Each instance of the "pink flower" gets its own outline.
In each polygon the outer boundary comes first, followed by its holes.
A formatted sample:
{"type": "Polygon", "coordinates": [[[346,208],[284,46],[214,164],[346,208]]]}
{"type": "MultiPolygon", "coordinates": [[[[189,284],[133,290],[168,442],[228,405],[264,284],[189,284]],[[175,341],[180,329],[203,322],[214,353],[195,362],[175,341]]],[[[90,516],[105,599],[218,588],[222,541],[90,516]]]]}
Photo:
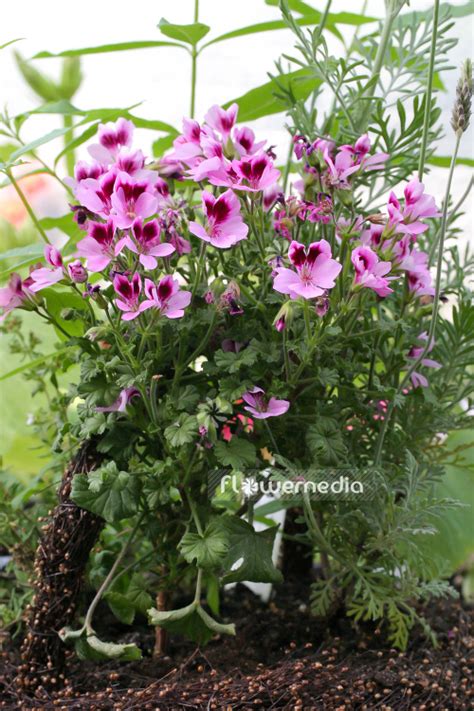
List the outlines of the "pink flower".
{"type": "Polygon", "coordinates": [[[348,179],[351,175],[359,170],[359,166],[354,164],[351,154],[346,151],[340,150],[333,161],[327,148],[322,155],[329,169],[323,176],[324,183],[330,187],[344,189],[349,189],[349,184],[348,179]]]}
{"type": "Polygon", "coordinates": [[[44,249],[45,259],[54,269],[42,268],[36,269],[31,272],[30,276],[33,281],[29,287],[32,292],[37,292],[55,284],[64,278],[65,274],[64,275],[63,263],[61,255],[57,249],[51,245],[46,245],[44,249]]]}
{"type": "Polygon", "coordinates": [[[407,225],[409,233],[413,235],[419,234],[427,230],[429,226],[419,221],[424,218],[428,218],[439,217],[440,214],[437,209],[434,197],[424,193],[424,186],[415,176],[406,186],[404,190],[405,202],[403,213],[404,223],[407,225]]]}
{"type": "MultiPolygon", "coordinates": [[[[13,273],[10,277],[8,285],[5,287],[0,288],[0,307],[2,310],[0,317],[1,322],[12,310],[21,306],[28,298],[30,291],[30,289],[17,273],[13,273]]],[[[27,281],[29,285],[32,281],[28,279],[27,281]]]]}
{"type": "Polygon", "coordinates": [[[372,289],[379,297],[384,297],[393,292],[389,286],[389,282],[396,277],[386,277],[386,275],[391,269],[391,262],[381,262],[375,252],[368,246],[360,246],[352,251],[351,260],[356,272],[354,283],[359,285],[359,286],[372,289]]]}
{"type": "Polygon", "coordinates": [[[100,163],[107,165],[112,164],[123,147],[129,148],[132,142],[134,126],[132,122],[120,117],[115,124],[111,122],[105,124],[101,124],[98,129],[98,135],[99,143],[89,146],[88,150],[91,156],[100,163]]]}
{"type": "Polygon", "coordinates": [[[126,246],[133,252],[139,255],[139,262],[147,269],[155,269],[157,265],[157,257],[166,257],[173,253],[175,249],[173,245],[169,243],[161,243],[160,238],[160,228],[157,220],[150,221],[144,224],[140,218],[136,218],[130,230],[134,238],[126,237],[126,246]]]}
{"type": "Polygon", "coordinates": [[[79,260],[75,260],[69,264],[67,268],[69,276],[74,283],[84,283],[87,281],[88,275],[87,271],[79,260]]]}
{"type": "MultiPolygon", "coordinates": [[[[259,192],[271,186],[279,180],[280,176],[280,171],[274,167],[273,162],[266,153],[261,152],[252,156],[245,156],[239,161],[236,160],[232,161],[232,168],[236,175],[238,182],[233,184],[233,188],[253,192],[259,192]]],[[[213,183],[212,176],[209,181],[214,184],[219,184],[219,182],[213,183]]]]}
{"type": "Polygon", "coordinates": [[[347,152],[351,155],[354,161],[359,167],[360,169],[369,171],[374,170],[381,169],[389,157],[388,154],[380,152],[369,156],[368,154],[371,147],[371,141],[366,133],[355,142],[354,146],[348,145],[341,146],[340,150],[347,152]]]}
{"type": "Polygon", "coordinates": [[[117,274],[113,280],[113,284],[115,291],[119,296],[115,301],[117,308],[123,312],[122,319],[128,321],[135,319],[146,308],[143,303],[139,305],[139,299],[142,287],[141,279],[138,273],[135,273],[130,281],[125,275],[117,274]]]}
{"type": "Polygon", "coordinates": [[[170,275],[166,275],[157,285],[149,279],[145,279],[145,294],[147,298],[142,304],[142,309],[149,308],[155,308],[159,309],[161,314],[171,319],[179,318],[184,315],[184,310],[189,304],[191,300],[191,292],[180,290],[179,282],[170,275]]]}
{"type": "Polygon", "coordinates": [[[278,183],[275,183],[264,189],[263,194],[263,207],[265,212],[268,212],[274,205],[278,199],[280,195],[283,195],[281,187],[278,183]]]}
{"type": "Polygon", "coordinates": [[[174,140],[173,145],[173,153],[168,158],[184,163],[190,167],[193,167],[197,161],[202,155],[201,140],[202,130],[198,122],[194,120],[185,118],[183,121],[183,133],[174,140]]]}
{"type": "Polygon", "coordinates": [[[87,268],[93,272],[99,272],[106,268],[111,261],[119,254],[125,245],[127,238],[123,238],[114,245],[115,231],[115,226],[111,217],[106,223],[90,222],[88,229],[88,235],[77,243],[78,250],[76,256],[86,258],[87,268]]]}
{"type": "Polygon", "coordinates": [[[336,278],[343,267],[336,260],[332,259],[331,247],[326,240],[312,243],[307,249],[303,244],[293,241],[289,246],[288,256],[296,271],[285,267],[277,268],[273,286],[275,290],[281,293],[289,294],[290,298],[295,299],[301,296],[307,300],[324,294],[326,290],[334,287],[336,278]]]}
{"type": "Polygon", "coordinates": [[[211,107],[205,116],[205,120],[208,125],[221,134],[223,141],[225,142],[229,136],[236,122],[238,111],[238,105],[234,102],[227,110],[215,105],[211,107]]]}
{"type": "MultiPolygon", "coordinates": [[[[418,340],[424,342],[424,346],[413,346],[408,353],[407,358],[413,360],[417,360],[425,350],[426,344],[428,340],[428,336],[427,332],[423,332],[418,336],[418,340]]],[[[420,386],[423,387],[428,387],[428,381],[426,377],[420,373],[414,371],[411,375],[412,383],[415,388],[420,386]]],[[[430,368],[438,369],[442,367],[442,364],[430,358],[423,358],[419,364],[430,368]]],[[[431,352],[435,345],[434,338],[427,349],[427,353],[431,352]]]]}
{"type": "Polygon", "coordinates": [[[102,217],[107,218],[110,213],[112,205],[111,200],[117,177],[116,170],[112,169],[97,178],[85,178],[79,182],[75,191],[75,195],[81,205],[88,209],[91,212],[102,217]]]}
{"type": "Polygon", "coordinates": [[[119,173],[115,185],[114,191],[111,197],[112,213],[113,220],[116,227],[123,229],[129,228],[137,217],[146,218],[151,216],[156,212],[158,205],[157,197],[152,192],[152,188],[147,180],[137,180],[124,173],[119,173]]]}
{"type": "Polygon", "coordinates": [[[244,406],[244,409],[251,413],[256,419],[266,419],[270,417],[280,416],[286,413],[291,405],[288,400],[280,400],[273,397],[268,398],[260,387],[255,387],[242,395],[243,400],[248,404],[244,406]]]}
{"type": "MultiPolygon", "coordinates": [[[[428,254],[420,251],[414,246],[410,253],[403,258],[400,262],[399,267],[407,271],[409,290],[419,296],[432,296],[436,293],[432,284],[432,280],[428,264],[428,254]]],[[[403,239],[399,242],[403,243],[403,239]]]]}
{"type": "Polygon", "coordinates": [[[129,387],[122,390],[119,394],[118,398],[110,406],[106,407],[97,407],[94,409],[98,412],[126,412],[127,407],[133,398],[140,396],[140,393],[138,389],[134,387],[129,387]]]}
{"type": "Polygon", "coordinates": [[[194,235],[218,248],[227,248],[247,237],[248,227],[243,221],[240,212],[240,203],[237,197],[231,190],[227,190],[216,199],[209,191],[203,191],[202,196],[203,209],[205,216],[205,227],[194,221],[189,222],[189,230],[194,235]]]}
{"type": "Polygon", "coordinates": [[[265,145],[266,141],[255,142],[255,134],[252,129],[245,127],[238,128],[236,127],[233,134],[233,143],[238,152],[241,157],[247,155],[252,155],[258,152],[265,145]]]}

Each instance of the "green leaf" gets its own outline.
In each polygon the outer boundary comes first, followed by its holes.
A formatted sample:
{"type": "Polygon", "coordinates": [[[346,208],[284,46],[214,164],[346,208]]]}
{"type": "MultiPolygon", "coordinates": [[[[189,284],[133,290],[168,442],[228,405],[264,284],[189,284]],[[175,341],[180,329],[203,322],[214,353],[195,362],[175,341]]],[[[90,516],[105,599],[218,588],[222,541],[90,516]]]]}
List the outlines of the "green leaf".
{"type": "MultiPolygon", "coordinates": [[[[282,112],[287,110],[287,105],[282,99],[277,97],[278,91],[278,84],[273,79],[268,82],[249,91],[245,94],[224,104],[226,108],[235,101],[239,106],[239,121],[243,122],[282,112]]],[[[277,81],[286,89],[291,88],[296,100],[304,100],[317,88],[321,85],[321,79],[317,78],[314,73],[306,69],[301,69],[276,77],[277,81]]]]}
{"type": "Polygon", "coordinates": [[[0,262],[8,260],[21,258],[31,260],[42,259],[44,256],[44,249],[43,245],[34,243],[35,244],[30,244],[23,247],[14,248],[0,253],[0,262]]]}
{"type": "MultiPolygon", "coordinates": [[[[283,20],[274,20],[247,26],[231,31],[212,39],[201,48],[203,49],[217,43],[242,36],[247,36],[253,34],[288,29],[288,24],[283,20]]],[[[326,24],[330,30],[337,24],[361,25],[373,22],[378,18],[371,17],[367,17],[351,13],[328,14],[326,24]]],[[[312,9],[310,7],[303,17],[295,19],[296,24],[300,26],[311,26],[318,25],[322,17],[321,13],[312,9]]]]}
{"type": "Polygon", "coordinates": [[[250,441],[233,436],[230,442],[226,442],[220,441],[216,443],[214,450],[215,455],[220,464],[224,466],[229,466],[234,469],[240,469],[246,466],[251,466],[255,464],[256,456],[256,450],[254,445],[250,441]]]}
{"type": "MultiPolygon", "coordinates": [[[[46,303],[48,311],[65,331],[72,337],[79,337],[83,335],[84,331],[84,324],[79,318],[69,319],[63,318],[64,312],[68,310],[81,311],[86,311],[87,307],[85,301],[79,294],[69,291],[63,291],[56,288],[48,288],[41,291],[46,303]]],[[[63,333],[58,330],[58,335],[63,341],[65,337],[63,333]]]]}
{"type": "Polygon", "coordinates": [[[69,347],[66,347],[39,357],[8,372],[0,376],[0,381],[6,380],[18,374],[37,367],[43,364],[67,351],[69,347]]]}
{"type": "MultiPolygon", "coordinates": [[[[432,165],[445,168],[449,168],[451,163],[451,157],[447,156],[432,156],[427,159],[427,163],[432,165]]],[[[457,164],[466,165],[470,167],[474,167],[474,159],[470,158],[457,157],[456,162],[457,164]]]]}
{"type": "Polygon", "coordinates": [[[84,143],[96,133],[99,125],[99,123],[95,123],[87,128],[87,129],[77,136],[71,141],[69,141],[55,158],[55,166],[63,156],[70,151],[75,149],[84,143]]]}
{"type": "Polygon", "coordinates": [[[165,437],[173,447],[180,447],[193,441],[197,434],[197,422],[195,417],[184,413],[179,416],[176,422],[167,427],[164,432],[165,437]]]}
{"type": "MultiPolygon", "coordinates": [[[[454,5],[450,3],[441,3],[439,9],[439,16],[442,17],[449,13],[450,18],[459,18],[474,14],[474,0],[470,0],[463,5],[454,5]]],[[[415,11],[401,14],[398,19],[398,23],[404,26],[415,24],[419,24],[422,19],[427,19],[433,17],[433,7],[431,7],[426,10],[420,11],[415,11]]]]}
{"type": "Polygon", "coordinates": [[[223,562],[222,567],[225,572],[223,579],[223,584],[245,581],[273,583],[281,582],[282,578],[281,572],[274,566],[272,557],[274,542],[277,531],[276,526],[257,532],[253,528],[250,524],[236,517],[226,517],[221,520],[229,538],[229,550],[223,562]]]}
{"type": "Polygon", "coordinates": [[[226,533],[222,528],[218,520],[213,520],[207,527],[202,535],[198,533],[190,532],[185,533],[178,546],[181,553],[187,562],[191,564],[195,562],[198,567],[208,570],[215,568],[221,563],[228,549],[229,543],[226,533]]]}
{"type": "Polygon", "coordinates": [[[159,22],[158,27],[162,33],[166,36],[186,43],[195,46],[203,37],[207,35],[210,30],[209,26],[199,22],[185,25],[181,25],[169,23],[164,17],[159,22]]]}
{"type": "Polygon", "coordinates": [[[70,50],[66,50],[58,53],[52,53],[48,51],[43,51],[36,54],[33,59],[61,57],[72,57],[84,55],[98,54],[124,51],[140,49],[153,48],[167,46],[184,48],[183,45],[174,42],[158,41],[139,41],[116,43],[70,50]]]}
{"type": "Polygon", "coordinates": [[[12,164],[22,156],[51,141],[65,134],[70,129],[64,128],[60,128],[52,131],[14,151],[10,156],[8,164],[12,164]]]}
{"type": "Polygon", "coordinates": [[[346,448],[344,444],[341,432],[336,421],[329,418],[320,417],[316,424],[312,425],[307,432],[307,443],[310,450],[318,463],[330,465],[336,464],[343,460],[346,454],[346,448]]]}
{"type": "Polygon", "coordinates": [[[110,462],[88,474],[79,474],[74,477],[72,487],[71,498],[81,507],[103,518],[111,523],[133,516],[138,511],[140,491],[140,482],[137,477],[126,472],[119,471],[115,462],[110,462]]]}
{"type": "Polygon", "coordinates": [[[152,153],[154,157],[160,157],[172,146],[177,134],[169,134],[165,136],[158,139],[152,143],[152,153]]]}
{"type": "Polygon", "coordinates": [[[114,616],[121,622],[130,626],[133,622],[135,617],[135,608],[132,602],[123,594],[118,592],[110,591],[105,594],[104,597],[107,601],[114,616]]]}
{"type": "MultiPolygon", "coordinates": [[[[430,556],[446,563],[449,567],[447,573],[452,574],[470,559],[474,553],[473,522],[474,500],[474,472],[470,469],[455,465],[447,465],[445,474],[440,482],[435,485],[434,495],[438,498],[447,498],[459,501],[467,505],[446,510],[441,517],[436,520],[436,527],[438,533],[426,539],[424,544],[429,550],[430,556]]],[[[466,430],[452,433],[446,444],[447,451],[466,444],[472,446],[472,432],[466,430]]],[[[472,464],[473,459],[472,450],[466,452],[466,460],[472,464]]]]}
{"type": "Polygon", "coordinates": [[[140,649],[134,644],[118,644],[102,641],[95,635],[89,635],[84,641],[89,648],[99,655],[101,659],[111,659],[123,661],[131,661],[140,660],[142,656],[140,649]]]}
{"type": "Polygon", "coordinates": [[[26,38],[15,38],[17,39],[10,40],[0,45],[0,50],[1,50],[9,46],[14,43],[24,40],[26,38]]]}
{"type": "Polygon", "coordinates": [[[222,634],[235,635],[235,626],[232,624],[225,624],[219,623],[208,614],[204,610],[198,602],[195,601],[187,606],[176,610],[168,611],[159,611],[153,608],[148,611],[150,624],[160,627],[174,633],[183,635],[190,639],[198,644],[205,644],[211,639],[214,634],[222,634]]]}
{"type": "Polygon", "coordinates": [[[49,217],[41,219],[40,223],[44,230],[58,229],[65,234],[75,242],[77,242],[80,238],[84,236],[84,232],[80,230],[77,224],[74,220],[71,212],[59,217],[49,217]]]}

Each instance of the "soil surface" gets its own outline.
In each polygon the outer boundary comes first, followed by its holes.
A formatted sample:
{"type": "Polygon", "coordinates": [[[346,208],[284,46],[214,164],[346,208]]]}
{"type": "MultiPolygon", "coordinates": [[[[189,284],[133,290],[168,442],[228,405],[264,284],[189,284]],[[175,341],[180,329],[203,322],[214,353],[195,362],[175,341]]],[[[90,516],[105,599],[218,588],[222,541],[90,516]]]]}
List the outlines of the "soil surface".
{"type": "Polygon", "coordinates": [[[438,648],[433,648],[420,629],[414,629],[408,649],[403,653],[388,647],[384,630],[370,625],[354,626],[345,618],[336,618],[329,624],[310,618],[306,599],[299,591],[285,585],[268,605],[264,605],[243,587],[238,587],[222,602],[222,619],[237,622],[236,638],[215,639],[202,651],[183,641],[172,639],[167,656],[155,662],[149,657],[154,635],[144,625],[142,634],[126,632],[130,628],[115,629],[103,609],[104,637],[109,640],[138,643],[143,648],[144,658],[141,662],[96,664],[78,661],[71,655],[63,688],[53,693],[39,690],[34,697],[19,696],[15,689],[15,671],[18,666],[18,653],[13,648],[2,653],[0,675],[0,708],[9,710],[56,709],[99,711],[215,709],[229,711],[236,709],[272,709],[338,711],[354,710],[411,711],[470,709],[474,708],[474,613],[456,600],[433,601],[423,611],[438,636],[438,648]]]}

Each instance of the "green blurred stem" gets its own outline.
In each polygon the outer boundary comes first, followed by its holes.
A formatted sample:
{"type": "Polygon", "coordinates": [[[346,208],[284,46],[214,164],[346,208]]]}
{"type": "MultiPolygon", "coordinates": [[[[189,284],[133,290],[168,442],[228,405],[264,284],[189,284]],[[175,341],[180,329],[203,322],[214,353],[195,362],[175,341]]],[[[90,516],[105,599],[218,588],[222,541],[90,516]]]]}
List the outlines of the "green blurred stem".
{"type": "Polygon", "coordinates": [[[424,348],[416,360],[412,363],[398,387],[388,409],[378,439],[374,459],[374,465],[378,466],[381,460],[384,441],[393,412],[396,406],[396,402],[397,398],[409,382],[413,373],[427,354],[434,337],[438,317],[439,309],[444,246],[447,222],[448,206],[453,176],[462,135],[462,131],[458,131],[456,135],[456,142],[451,161],[445,196],[443,205],[443,209],[440,232],[435,290],[432,313],[428,335],[424,348]]]}
{"type": "Polygon", "coordinates": [[[439,0],[435,0],[433,16],[433,23],[431,45],[428,79],[425,101],[425,106],[423,130],[418,170],[418,179],[422,181],[424,171],[429,130],[430,120],[432,94],[434,69],[436,50],[439,9],[439,0]]]}
{"type": "Polygon", "coordinates": [[[108,574],[96,594],[86,614],[83,627],[82,629],[85,630],[88,635],[94,634],[94,631],[92,627],[92,620],[95,610],[103,595],[109,586],[119,566],[127,553],[143,519],[145,514],[143,513],[138,519],[133,529],[129,538],[124,545],[121,550],[108,574]]]}
{"type": "MultiPolygon", "coordinates": [[[[65,148],[73,141],[74,137],[73,124],[73,120],[71,115],[64,115],[63,120],[64,128],[68,129],[64,136],[64,144],[65,148]]],[[[73,149],[70,150],[65,153],[67,173],[70,177],[74,175],[75,161],[75,153],[73,149]]]]}
{"type": "MultiPolygon", "coordinates": [[[[196,90],[197,74],[197,63],[198,51],[195,45],[193,45],[191,53],[191,87],[190,110],[190,117],[194,119],[195,113],[196,90]]],[[[194,9],[194,23],[197,23],[199,20],[199,0],[195,0],[194,9]]]]}
{"type": "Polygon", "coordinates": [[[37,229],[45,243],[49,244],[49,240],[46,234],[34,212],[20,187],[18,183],[14,177],[11,169],[6,169],[5,172],[21,201],[33,223],[37,229]]]}

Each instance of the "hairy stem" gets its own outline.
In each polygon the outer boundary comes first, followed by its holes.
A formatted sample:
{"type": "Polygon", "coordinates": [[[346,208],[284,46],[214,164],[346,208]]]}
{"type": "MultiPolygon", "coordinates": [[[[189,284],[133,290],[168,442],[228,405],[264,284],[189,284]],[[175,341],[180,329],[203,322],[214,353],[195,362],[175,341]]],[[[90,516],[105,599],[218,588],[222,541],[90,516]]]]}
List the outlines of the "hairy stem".
{"type": "Polygon", "coordinates": [[[431,103],[433,83],[434,68],[436,51],[437,35],[439,11],[439,0],[435,0],[433,18],[432,37],[431,44],[429,68],[428,79],[425,101],[425,106],[423,130],[418,170],[418,179],[422,181],[424,171],[429,130],[431,109],[431,103]]]}

